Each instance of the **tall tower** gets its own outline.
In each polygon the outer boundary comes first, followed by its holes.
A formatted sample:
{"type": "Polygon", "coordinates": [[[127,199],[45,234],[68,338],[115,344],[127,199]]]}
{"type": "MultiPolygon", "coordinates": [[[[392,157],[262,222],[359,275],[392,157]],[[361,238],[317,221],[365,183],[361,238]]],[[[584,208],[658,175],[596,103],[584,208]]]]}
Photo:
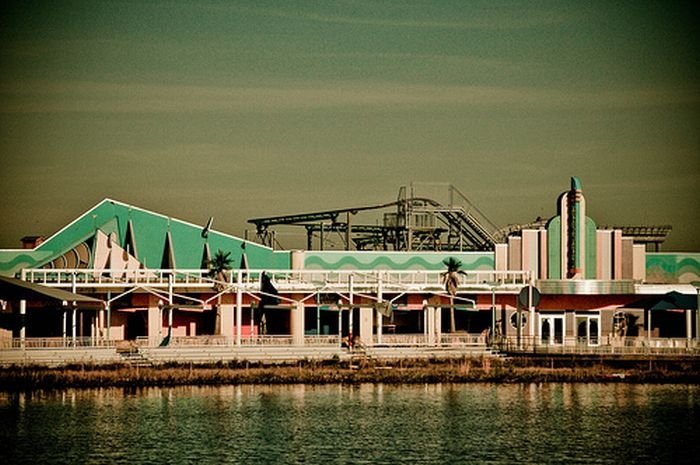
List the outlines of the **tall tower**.
{"type": "Polygon", "coordinates": [[[554,217],[548,224],[549,275],[550,279],[595,279],[596,228],[595,224],[591,219],[586,217],[586,207],[580,180],[576,177],[571,177],[571,186],[569,190],[561,194],[558,200],[558,216],[554,217]]]}
{"type": "Polygon", "coordinates": [[[583,196],[580,180],[576,177],[571,177],[571,189],[560,197],[560,210],[562,213],[562,222],[561,226],[562,236],[562,270],[566,270],[566,278],[571,279],[581,279],[584,277],[585,263],[585,241],[586,237],[585,224],[585,200],[583,196]]]}

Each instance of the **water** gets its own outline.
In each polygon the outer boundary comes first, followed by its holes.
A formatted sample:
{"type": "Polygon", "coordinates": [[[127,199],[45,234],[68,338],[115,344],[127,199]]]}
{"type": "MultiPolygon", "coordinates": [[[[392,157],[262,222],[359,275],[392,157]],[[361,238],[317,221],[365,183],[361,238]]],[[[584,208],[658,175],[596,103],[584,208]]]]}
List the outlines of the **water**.
{"type": "Polygon", "coordinates": [[[118,389],[76,390],[0,395],[0,463],[140,464],[145,463],[355,464],[558,463],[692,463],[700,454],[700,386],[666,385],[584,384],[462,385],[441,384],[420,386],[367,385],[355,386],[249,386],[150,388],[131,392],[118,389]]]}

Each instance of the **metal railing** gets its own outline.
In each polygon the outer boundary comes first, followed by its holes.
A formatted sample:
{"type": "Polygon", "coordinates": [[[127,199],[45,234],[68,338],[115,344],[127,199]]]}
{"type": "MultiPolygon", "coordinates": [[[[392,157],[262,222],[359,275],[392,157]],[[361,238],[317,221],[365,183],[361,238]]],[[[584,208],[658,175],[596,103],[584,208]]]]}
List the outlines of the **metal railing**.
{"type": "Polygon", "coordinates": [[[499,350],[509,353],[556,354],[626,355],[670,354],[685,354],[700,355],[700,346],[694,339],[680,338],[663,338],[629,337],[622,338],[606,337],[591,340],[575,337],[566,337],[552,343],[544,342],[538,337],[521,337],[520,342],[514,337],[507,337],[499,340],[495,345],[499,350]]]}
{"type": "Polygon", "coordinates": [[[482,346],[486,346],[486,337],[480,334],[461,333],[455,334],[441,334],[438,342],[431,342],[428,335],[420,333],[418,334],[384,334],[380,336],[377,335],[373,336],[372,341],[374,345],[391,346],[425,346],[434,347],[438,346],[447,347],[482,346]]]}
{"type": "Polygon", "coordinates": [[[116,346],[117,341],[94,337],[78,337],[74,338],[66,337],[30,337],[28,338],[4,338],[0,339],[0,349],[23,349],[58,348],[92,348],[99,347],[108,348],[116,346]]]}
{"type": "MultiPolygon", "coordinates": [[[[391,334],[375,335],[368,341],[364,340],[360,343],[384,347],[447,348],[454,347],[491,347],[505,353],[607,355],[700,355],[700,346],[695,339],[679,338],[663,338],[629,337],[624,338],[602,337],[598,341],[572,337],[567,337],[554,343],[545,343],[538,337],[521,337],[520,342],[514,337],[500,338],[493,345],[484,334],[459,333],[455,334],[443,333],[438,340],[430,341],[426,334],[391,334]]],[[[136,340],[126,341],[119,341],[93,337],[64,338],[60,337],[0,338],[0,350],[25,349],[64,349],[115,348],[119,350],[152,347],[147,336],[140,336],[136,340]]],[[[173,336],[170,341],[168,347],[216,347],[235,346],[235,338],[215,335],[204,335],[200,336],[173,336]]],[[[294,345],[294,338],[289,335],[256,335],[241,338],[241,346],[270,347],[288,347],[294,345]]],[[[341,341],[338,335],[306,335],[303,339],[304,346],[317,347],[327,347],[338,346],[341,341]]]]}
{"type": "MultiPolygon", "coordinates": [[[[218,282],[209,277],[208,270],[200,269],[154,269],[134,270],[112,269],[97,270],[93,269],[25,269],[23,274],[26,281],[51,287],[70,288],[122,288],[134,286],[143,286],[165,288],[171,285],[175,288],[213,288],[215,284],[226,285],[232,288],[241,287],[249,291],[259,291],[261,273],[267,273],[280,291],[289,290],[331,288],[347,288],[352,278],[353,286],[360,288],[376,288],[381,284],[386,290],[394,286],[404,289],[440,291],[444,288],[443,271],[410,270],[406,271],[373,270],[369,271],[345,270],[332,271],[328,270],[231,270],[226,273],[226,281],[218,282]]],[[[466,271],[460,277],[460,287],[487,290],[494,289],[507,290],[508,286],[518,288],[527,285],[531,276],[528,271],[488,271],[466,271]]]]}

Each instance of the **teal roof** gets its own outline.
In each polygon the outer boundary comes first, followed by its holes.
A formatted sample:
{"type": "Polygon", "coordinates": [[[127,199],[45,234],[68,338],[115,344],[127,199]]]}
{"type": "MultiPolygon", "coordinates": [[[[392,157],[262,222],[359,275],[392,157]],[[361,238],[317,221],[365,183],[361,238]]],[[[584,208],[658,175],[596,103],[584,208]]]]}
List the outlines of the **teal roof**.
{"type": "Polygon", "coordinates": [[[24,268],[39,268],[49,265],[55,260],[82,244],[92,251],[97,232],[101,231],[110,236],[123,248],[128,250],[144,267],[153,269],[175,267],[182,269],[201,269],[203,260],[208,255],[214,255],[218,249],[231,253],[233,269],[240,267],[242,255],[246,253],[247,267],[251,269],[287,269],[290,265],[290,252],[276,251],[264,246],[213,230],[203,237],[203,226],[193,224],[110,199],[105,199],[33,249],[0,250],[0,274],[8,276],[14,275],[24,268]]]}

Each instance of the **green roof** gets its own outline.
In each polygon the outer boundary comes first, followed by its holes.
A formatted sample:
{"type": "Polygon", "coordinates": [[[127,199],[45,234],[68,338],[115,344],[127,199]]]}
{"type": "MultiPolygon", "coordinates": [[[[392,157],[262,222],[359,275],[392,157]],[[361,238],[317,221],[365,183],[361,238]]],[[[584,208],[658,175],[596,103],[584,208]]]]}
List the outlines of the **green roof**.
{"type": "Polygon", "coordinates": [[[95,238],[99,230],[110,237],[121,247],[128,251],[146,268],[154,269],[176,267],[182,269],[202,269],[204,258],[215,254],[218,249],[231,253],[234,268],[239,268],[244,252],[249,269],[288,269],[290,264],[290,252],[274,251],[270,248],[213,230],[203,235],[203,226],[193,224],[110,199],[105,199],[33,249],[0,250],[0,275],[13,276],[24,268],[51,267],[51,263],[82,245],[83,249],[91,252],[89,267],[94,259],[95,238]]]}

